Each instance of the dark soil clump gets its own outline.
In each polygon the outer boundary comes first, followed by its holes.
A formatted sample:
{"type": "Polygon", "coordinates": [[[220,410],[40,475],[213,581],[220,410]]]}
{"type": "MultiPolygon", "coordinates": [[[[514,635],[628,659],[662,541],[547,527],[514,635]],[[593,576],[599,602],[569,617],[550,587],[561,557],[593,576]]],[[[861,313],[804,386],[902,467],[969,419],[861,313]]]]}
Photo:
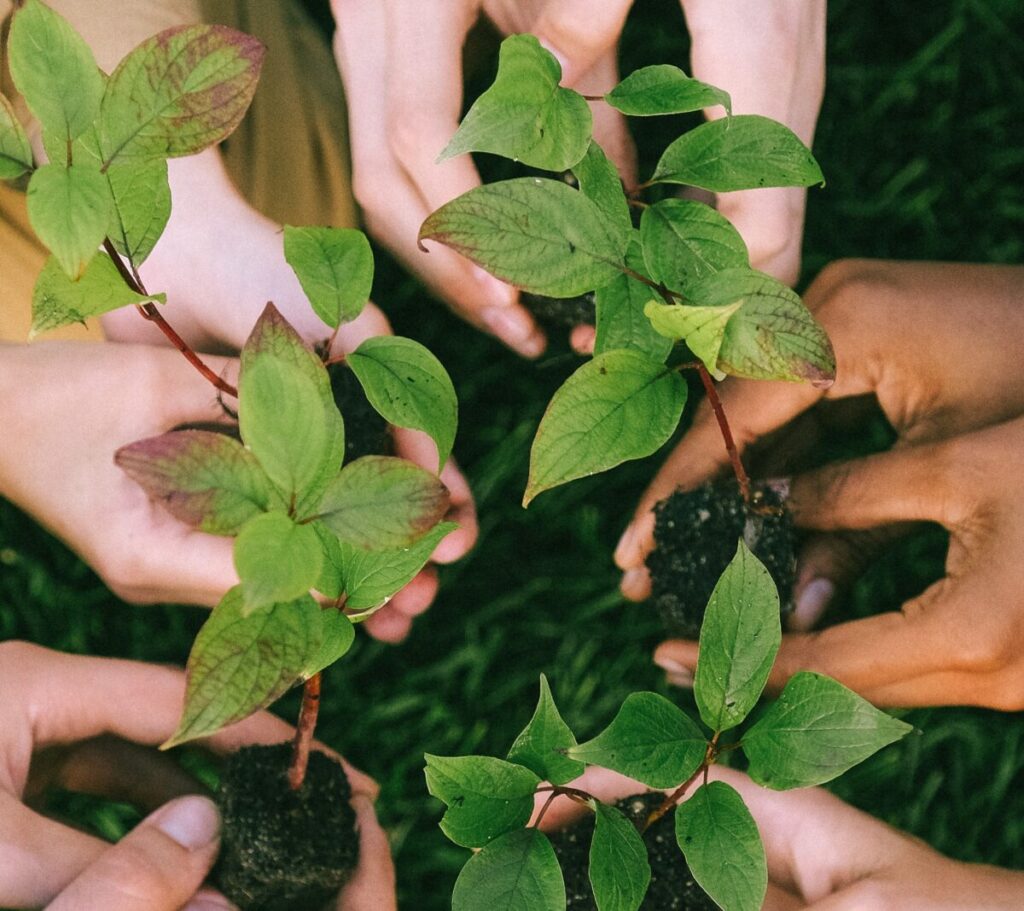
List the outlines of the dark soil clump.
{"type": "Polygon", "coordinates": [[[349,782],[341,765],[322,752],[312,751],[304,785],[296,792],[290,789],[286,777],[291,754],[291,743],[277,745],[247,747],[230,756],[225,767],[216,799],[223,818],[222,844],[214,881],[218,888],[243,911],[309,911],[323,906],[349,879],[358,861],[358,840],[349,782]]]}
{"type": "Polygon", "coordinates": [[[345,463],[367,455],[393,455],[393,442],[387,422],[380,416],[367,399],[360,383],[353,371],[343,364],[332,364],[328,369],[335,402],[343,416],[345,429],[345,463]]]}
{"type": "Polygon", "coordinates": [[[792,608],[791,598],[796,568],[793,525],[778,493],[764,485],[754,485],[755,495],[766,510],[757,512],[746,506],[734,481],[726,483],[705,484],[692,491],[674,493],[655,507],[655,548],[646,559],[652,582],[652,600],[662,616],[670,635],[693,639],[698,637],[707,603],[719,577],[736,553],[737,542],[740,537],[765,565],[778,588],[784,614],[792,608]]]}
{"type": "MultiPolygon", "coordinates": [[[[641,911],[717,911],[718,907],[694,880],[676,841],[673,814],[669,812],[643,834],[651,868],[651,881],[645,898],[640,907],[641,911]]],[[[551,840],[561,865],[566,887],[567,911],[597,911],[588,873],[590,848],[594,827],[594,816],[588,815],[575,825],[551,835],[551,840]]],[[[664,799],[662,794],[639,794],[620,801],[615,805],[640,827],[649,814],[664,799]]]]}
{"type": "Polygon", "coordinates": [[[551,329],[571,328],[580,325],[596,325],[596,310],[594,294],[590,293],[575,297],[563,299],[525,293],[521,293],[521,302],[535,317],[544,328],[551,329]]]}

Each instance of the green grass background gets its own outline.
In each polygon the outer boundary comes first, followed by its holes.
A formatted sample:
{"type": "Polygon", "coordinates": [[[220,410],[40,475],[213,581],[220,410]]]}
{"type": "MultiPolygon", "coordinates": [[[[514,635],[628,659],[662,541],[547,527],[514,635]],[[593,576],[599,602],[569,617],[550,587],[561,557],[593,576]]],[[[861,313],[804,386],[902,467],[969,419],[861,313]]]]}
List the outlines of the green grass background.
{"type": "MultiPolygon", "coordinates": [[[[442,807],[425,793],[421,753],[503,755],[533,709],[539,672],[547,672],[564,715],[581,737],[603,727],[625,695],[640,688],[668,692],[649,657],[660,631],[649,610],[622,602],[609,553],[659,456],[544,495],[526,513],[519,506],[532,434],[551,394],[577,362],[560,340],[539,363],[525,363],[456,320],[382,259],[375,298],[390,312],[397,331],[427,343],[449,367],[463,406],[456,453],[473,484],[481,517],[480,543],[469,558],[442,572],[442,593],[403,646],[390,648],[362,638],[347,659],[327,672],[320,735],[377,778],[383,787],[378,811],[393,840],[402,907],[431,911],[449,907],[450,887],[467,852],[448,844],[436,826],[442,807]]],[[[806,280],[831,259],[845,256],[1021,262],[1024,227],[1024,110],[1024,16],[1018,0],[972,0],[908,5],[876,0],[831,0],[829,12],[828,85],[815,150],[829,181],[825,190],[811,190],[805,252],[806,280]]],[[[842,796],[958,858],[1024,867],[1024,718],[980,710],[938,709],[908,714],[920,733],[885,751],[833,785],[842,796]]],[[[73,555],[9,504],[0,506],[0,638],[22,637],[61,650],[182,663],[204,612],[175,606],[133,607],[119,603],[73,555]]],[[[849,615],[891,609],[940,574],[945,541],[931,531],[890,552],[862,581],[842,609],[849,615]]],[[[638,0],[623,42],[624,70],[659,61],[686,65],[687,51],[678,6],[668,0],[638,0]]],[[[62,794],[53,806],[83,825],[113,838],[136,818],[131,809],[62,794]]],[[[644,174],[684,121],[668,119],[638,124],[644,174]]],[[[298,702],[289,697],[278,708],[292,719],[298,702]]],[[[692,703],[687,693],[670,692],[683,706],[692,703]]]]}

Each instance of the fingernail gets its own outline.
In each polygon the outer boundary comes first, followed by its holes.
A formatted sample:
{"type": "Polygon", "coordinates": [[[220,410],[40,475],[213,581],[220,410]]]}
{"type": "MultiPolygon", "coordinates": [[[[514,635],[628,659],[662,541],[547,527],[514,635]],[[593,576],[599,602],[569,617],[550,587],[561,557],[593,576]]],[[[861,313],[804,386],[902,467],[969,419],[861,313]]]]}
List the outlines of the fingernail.
{"type": "Polygon", "coordinates": [[[634,524],[630,524],[621,536],[614,553],[614,559],[620,566],[630,558],[635,547],[636,531],[634,524]]]}
{"type": "Polygon", "coordinates": [[[158,811],[152,822],[158,829],[182,846],[190,850],[194,850],[207,846],[217,838],[220,830],[220,818],[214,803],[205,797],[195,796],[187,796],[171,802],[158,811]]]}
{"type": "Polygon", "coordinates": [[[835,593],[835,585],[827,578],[816,578],[807,584],[796,600],[795,610],[790,622],[791,628],[801,631],[810,630],[820,619],[835,593]]]}
{"type": "Polygon", "coordinates": [[[654,660],[656,664],[666,672],[669,683],[676,686],[692,688],[694,681],[694,674],[690,669],[681,663],[671,658],[656,655],[654,660]]]}

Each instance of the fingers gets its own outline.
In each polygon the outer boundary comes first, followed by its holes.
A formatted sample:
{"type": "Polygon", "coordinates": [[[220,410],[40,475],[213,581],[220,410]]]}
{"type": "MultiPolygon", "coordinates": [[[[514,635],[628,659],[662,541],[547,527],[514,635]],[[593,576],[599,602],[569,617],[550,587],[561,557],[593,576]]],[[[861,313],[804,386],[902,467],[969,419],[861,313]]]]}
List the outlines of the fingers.
{"type": "Polygon", "coordinates": [[[956,523],[963,513],[964,475],[958,468],[949,442],[902,448],[861,459],[832,465],[792,479],[788,504],[797,525],[823,530],[842,529],[864,529],[895,522],[933,521],[948,525],[956,523]]]}
{"type": "MultiPolygon", "coordinates": [[[[449,563],[464,557],[475,543],[478,535],[478,525],[475,504],[469,484],[453,460],[448,460],[439,477],[449,490],[450,506],[446,519],[457,523],[459,528],[444,538],[439,544],[431,558],[434,563],[449,563]]],[[[412,461],[431,472],[436,471],[437,463],[437,451],[433,441],[424,433],[395,427],[393,432],[397,454],[412,461]]]]}
{"type": "MultiPolygon", "coordinates": [[[[185,674],[180,670],[138,662],[64,654],[21,642],[8,642],[0,645],[0,679],[5,697],[0,708],[0,729],[32,731],[36,748],[69,743],[109,734],[142,744],[157,745],[166,740],[178,725],[185,692],[185,674]]],[[[278,743],[291,737],[292,727],[267,712],[260,712],[204,741],[213,751],[224,753],[249,743],[278,743]]],[[[13,792],[20,793],[25,784],[24,776],[7,783],[13,792]]],[[[33,743],[25,743],[26,750],[32,750],[33,743]]]]}
{"type": "Polygon", "coordinates": [[[213,863],[219,844],[220,820],[214,804],[205,797],[189,796],[170,802],[146,819],[119,843],[105,851],[70,884],[48,907],[53,911],[177,911],[197,892],[213,863]]]}
{"type": "Polygon", "coordinates": [[[796,582],[794,588],[795,610],[787,618],[789,629],[798,632],[805,632],[815,628],[832,602],[837,591],[849,585],[878,554],[915,528],[911,522],[893,525],[859,532],[838,532],[814,534],[804,543],[799,556],[796,582]]]}
{"type": "Polygon", "coordinates": [[[588,325],[577,325],[572,330],[570,336],[570,345],[576,353],[583,355],[588,355],[593,353],[596,340],[596,327],[588,325]]]}
{"type": "Polygon", "coordinates": [[[403,589],[394,596],[389,604],[366,620],[365,627],[368,633],[379,640],[391,644],[396,644],[404,640],[410,631],[414,619],[429,608],[437,594],[438,582],[436,570],[429,566],[422,571],[403,589]]]}
{"type": "Polygon", "coordinates": [[[109,846],[98,838],[76,831],[48,818],[38,815],[8,793],[0,793],[0,868],[3,872],[0,882],[0,906],[12,908],[42,908],[85,868],[96,860],[109,846]]]}
{"type": "MultiPolygon", "coordinates": [[[[710,407],[704,402],[696,415],[693,426],[669,456],[641,498],[632,523],[625,531],[615,551],[615,562],[623,570],[642,570],[646,555],[653,547],[654,518],[651,509],[678,488],[690,489],[714,476],[728,464],[728,456],[722,441],[721,432],[710,407]]],[[[777,382],[730,380],[720,385],[720,394],[737,446],[741,451],[751,442],[786,423],[822,397],[822,391],[805,384],[797,385],[777,382]]],[[[646,597],[646,591],[639,587],[623,586],[627,597],[646,597]]]]}
{"type": "Polygon", "coordinates": [[[335,46],[346,87],[352,139],[354,191],[371,232],[418,274],[428,287],[471,324],[490,332],[524,356],[535,357],[543,351],[546,341],[529,313],[517,303],[516,291],[439,244],[430,244],[426,255],[416,246],[420,226],[432,209],[480,183],[468,155],[438,166],[433,161],[454,132],[461,100],[461,46],[476,4],[427,2],[392,10],[379,3],[347,3],[340,10],[345,25],[336,31],[335,46]]]}
{"type": "MultiPolygon", "coordinates": [[[[550,0],[532,30],[542,44],[556,56],[562,66],[562,84],[573,86],[615,47],[633,0],[611,0],[598,4],[583,0],[550,0]]],[[[602,90],[608,91],[613,87],[614,81],[602,90]]]]}
{"type": "Polygon", "coordinates": [[[351,880],[342,891],[337,904],[338,911],[392,911],[396,910],[395,874],[390,848],[386,834],[377,821],[372,804],[368,798],[357,794],[352,799],[360,840],[359,864],[351,880]]]}
{"type": "MultiPolygon", "coordinates": [[[[166,431],[183,424],[234,422],[225,410],[224,405],[237,410],[237,398],[219,395],[217,389],[176,351],[163,348],[150,349],[160,371],[154,375],[154,404],[159,407],[161,429],[166,431]]],[[[237,388],[239,368],[238,359],[203,355],[201,360],[218,376],[237,388]]]]}

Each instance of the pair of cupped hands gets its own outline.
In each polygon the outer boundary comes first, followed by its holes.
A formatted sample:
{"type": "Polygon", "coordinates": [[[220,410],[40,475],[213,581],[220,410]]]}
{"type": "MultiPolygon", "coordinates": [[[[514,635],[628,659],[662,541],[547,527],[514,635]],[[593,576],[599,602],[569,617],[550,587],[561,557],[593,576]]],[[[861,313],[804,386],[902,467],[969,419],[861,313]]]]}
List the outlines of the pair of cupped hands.
{"type": "MultiPolygon", "coordinates": [[[[0,845],[0,905],[13,908],[46,906],[51,911],[223,911],[232,907],[220,893],[203,884],[219,849],[220,823],[217,811],[200,786],[167,757],[152,749],[175,729],[184,690],[184,675],[179,670],[122,660],[65,655],[25,643],[0,643],[0,845]],[[43,789],[53,785],[131,802],[153,811],[131,833],[114,846],[42,815],[31,806],[43,789]]],[[[981,907],[1004,911],[1020,907],[1024,874],[953,862],[817,788],[784,794],[761,789],[740,773],[715,767],[711,774],[737,787],[755,818],[765,843],[771,884],[765,906],[768,911],[861,911],[891,907],[909,911],[976,911],[981,907]]],[[[395,876],[386,838],[373,813],[374,782],[349,766],[360,844],[360,865],[336,901],[337,911],[395,911],[395,876]]],[[[220,754],[247,744],[277,742],[290,734],[289,725],[263,711],[209,738],[203,745],[220,754]]],[[[607,802],[644,790],[641,785],[615,773],[593,769],[574,784],[607,802]]],[[[571,824],[581,808],[559,797],[544,815],[545,829],[571,824]]]]}

